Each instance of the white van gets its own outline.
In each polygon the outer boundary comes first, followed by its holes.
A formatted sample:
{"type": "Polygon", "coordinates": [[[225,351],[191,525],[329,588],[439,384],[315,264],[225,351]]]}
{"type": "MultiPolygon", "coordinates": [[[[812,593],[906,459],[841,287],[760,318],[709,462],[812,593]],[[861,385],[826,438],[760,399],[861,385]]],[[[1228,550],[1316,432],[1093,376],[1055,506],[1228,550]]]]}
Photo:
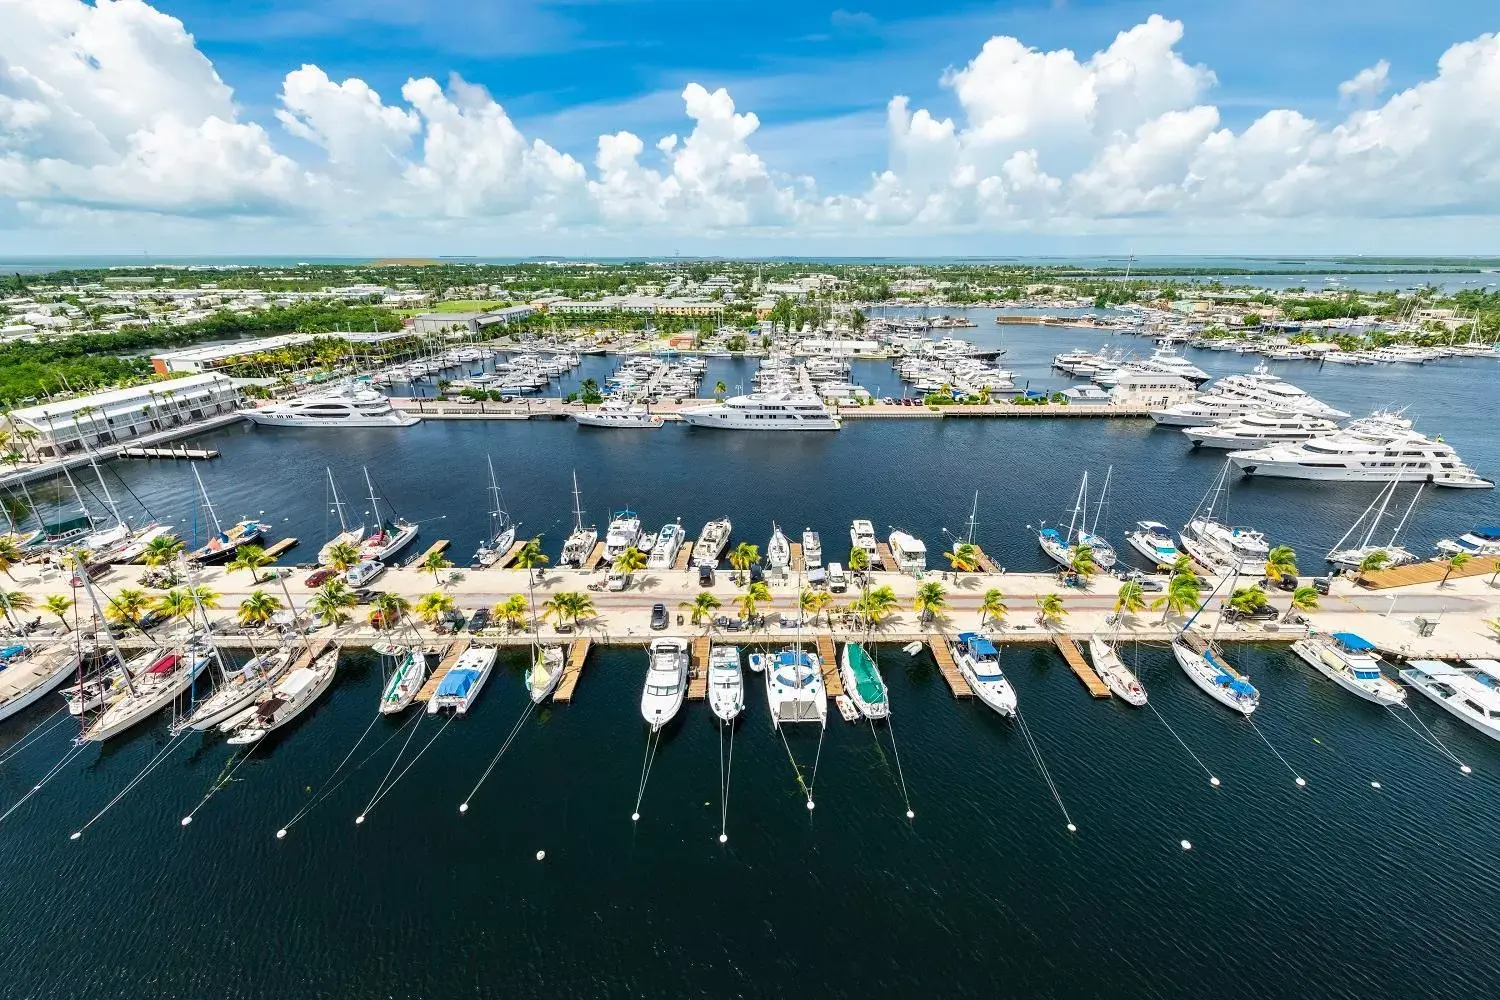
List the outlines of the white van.
{"type": "Polygon", "coordinates": [[[347,583],[353,588],[361,588],[372,582],[384,572],[386,565],[379,561],[370,560],[362,562],[349,570],[346,576],[347,583]]]}
{"type": "Polygon", "coordinates": [[[847,589],[847,580],[841,565],[835,562],[830,562],[827,566],[828,589],[833,593],[844,593],[847,589]]]}

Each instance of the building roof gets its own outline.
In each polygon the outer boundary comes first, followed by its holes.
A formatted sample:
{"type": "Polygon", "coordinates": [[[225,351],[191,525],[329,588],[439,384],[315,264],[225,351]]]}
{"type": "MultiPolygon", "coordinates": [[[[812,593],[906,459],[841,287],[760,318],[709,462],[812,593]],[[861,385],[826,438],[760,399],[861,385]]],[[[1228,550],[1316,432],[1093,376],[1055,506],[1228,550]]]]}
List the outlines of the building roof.
{"type": "Polygon", "coordinates": [[[160,396],[164,391],[169,390],[178,395],[194,389],[231,386],[231,381],[222,374],[208,373],[154,382],[12,410],[11,417],[34,424],[45,423],[47,418],[69,417],[74,413],[86,407],[104,409],[114,405],[133,402],[148,398],[153,394],[160,396]]]}
{"type": "Polygon", "coordinates": [[[152,361],[199,363],[211,362],[237,356],[272,350],[307,343],[314,339],[311,334],[293,333],[275,336],[236,341],[227,343],[190,348],[153,355],[152,361]]]}

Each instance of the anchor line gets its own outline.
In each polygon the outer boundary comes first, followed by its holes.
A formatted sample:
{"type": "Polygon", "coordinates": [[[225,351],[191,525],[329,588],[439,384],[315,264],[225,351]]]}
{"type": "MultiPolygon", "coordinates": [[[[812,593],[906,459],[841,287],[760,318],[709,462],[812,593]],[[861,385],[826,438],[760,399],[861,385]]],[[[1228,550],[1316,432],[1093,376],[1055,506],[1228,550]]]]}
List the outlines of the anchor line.
{"type": "Polygon", "coordinates": [[[781,727],[777,727],[777,731],[780,736],[789,759],[794,769],[798,785],[811,802],[811,788],[803,777],[802,769],[791,750],[784,731],[781,727]]]}
{"type": "MultiPolygon", "coordinates": [[[[420,759],[425,753],[433,745],[446,729],[458,716],[458,712],[452,712],[439,729],[402,769],[391,782],[381,789],[361,815],[367,815],[374,806],[389,793],[420,759]]],[[[413,727],[414,734],[417,727],[413,727]]]]}
{"type": "Polygon", "coordinates": [[[1018,707],[1015,714],[1020,726],[1021,730],[1038,770],[1065,819],[1070,830],[1074,828],[1074,824],[1068,811],[1052,778],[1030,729],[1018,707]]]}
{"type": "Polygon", "coordinates": [[[510,730],[497,751],[464,801],[463,806],[467,805],[497,765],[500,759],[509,748],[517,737],[522,727],[536,706],[535,702],[529,702],[510,730]]]}
{"type": "Polygon", "coordinates": [[[103,808],[71,835],[71,840],[77,838],[121,801],[169,756],[171,752],[187,740],[187,735],[178,735],[170,738],[153,759],[114,796],[103,808]]]}
{"type": "Polygon", "coordinates": [[[1218,780],[1213,772],[1184,741],[1165,719],[1153,704],[1148,701],[1147,706],[1172,736],[1198,766],[1213,780],[1218,780]]]}
{"type": "MultiPolygon", "coordinates": [[[[897,783],[908,813],[912,812],[909,794],[904,778],[904,774],[899,757],[899,748],[894,734],[893,721],[888,713],[885,719],[886,727],[889,731],[893,756],[895,763],[895,775],[897,783]]],[[[885,759],[884,746],[880,741],[876,732],[876,726],[872,723],[868,728],[871,733],[872,739],[882,759],[885,759]]]]}
{"type": "Polygon", "coordinates": [[[414,714],[412,723],[404,723],[402,729],[409,725],[411,730],[402,746],[391,762],[386,773],[377,785],[371,800],[360,814],[361,818],[372,806],[404,755],[420,725],[422,714],[414,714]]]}
{"type": "Polygon", "coordinates": [[[7,809],[0,817],[0,822],[2,822],[28,801],[35,794],[61,772],[87,749],[88,743],[71,744],[63,756],[18,800],[7,809]]]}
{"type": "Polygon", "coordinates": [[[401,728],[396,729],[369,754],[335,782],[330,785],[333,779],[350,759],[381,716],[377,713],[367,728],[337,767],[330,774],[323,786],[308,803],[304,804],[281,829],[288,830],[296,823],[307,816],[314,808],[333,794],[351,776],[360,770],[402,732],[401,728]]]}
{"type": "Polygon", "coordinates": [[[660,742],[660,737],[663,727],[658,727],[648,734],[637,798],[634,810],[634,815],[639,816],[639,808],[643,799],[654,757],[660,742]]]}
{"type": "Polygon", "coordinates": [[[186,815],[185,819],[190,821],[203,806],[221,789],[228,786],[239,767],[252,756],[254,751],[270,732],[266,730],[235,760],[227,768],[214,782],[197,805],[186,815]]]}
{"type": "Polygon", "coordinates": [[[2,765],[63,723],[67,721],[66,717],[51,721],[66,712],[67,705],[64,705],[53,712],[39,723],[19,741],[0,755],[0,765],[2,765]]]}
{"type": "Polygon", "coordinates": [[[721,784],[721,835],[727,835],[727,816],[729,801],[730,780],[732,773],[732,767],[734,736],[734,726],[732,720],[726,721],[720,719],[720,737],[719,741],[721,784]],[[728,732],[728,753],[726,762],[724,747],[724,731],[727,726],[728,732]]]}
{"type": "Polygon", "coordinates": [[[1462,767],[1467,766],[1463,760],[1458,757],[1444,745],[1414,711],[1408,706],[1407,710],[1426,735],[1411,726],[1393,706],[1386,706],[1388,711],[1420,740],[1437,750],[1443,756],[1462,767]]]}
{"type": "Polygon", "coordinates": [[[1299,785],[1305,785],[1305,780],[1286,759],[1268,740],[1250,716],[1246,715],[1245,720],[1256,734],[1267,747],[1281,762],[1294,777],[1299,785]]]}

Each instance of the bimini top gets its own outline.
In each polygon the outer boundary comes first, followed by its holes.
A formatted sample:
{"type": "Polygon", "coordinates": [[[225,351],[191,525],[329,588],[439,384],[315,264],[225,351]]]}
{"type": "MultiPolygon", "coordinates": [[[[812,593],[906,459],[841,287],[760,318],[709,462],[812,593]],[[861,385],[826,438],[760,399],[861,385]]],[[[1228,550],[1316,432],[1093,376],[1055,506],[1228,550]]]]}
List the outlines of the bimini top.
{"type": "Polygon", "coordinates": [[[455,668],[450,670],[440,683],[436,693],[440,697],[466,697],[478,678],[481,671],[469,668],[455,668]]]}
{"type": "Polygon", "coordinates": [[[1332,639],[1346,649],[1353,652],[1368,652],[1376,649],[1375,645],[1369,641],[1353,633],[1345,632],[1331,634],[1332,639]]]}
{"type": "Polygon", "coordinates": [[[998,651],[990,639],[977,633],[966,632],[959,635],[959,641],[965,645],[975,656],[998,656],[998,651]]]}

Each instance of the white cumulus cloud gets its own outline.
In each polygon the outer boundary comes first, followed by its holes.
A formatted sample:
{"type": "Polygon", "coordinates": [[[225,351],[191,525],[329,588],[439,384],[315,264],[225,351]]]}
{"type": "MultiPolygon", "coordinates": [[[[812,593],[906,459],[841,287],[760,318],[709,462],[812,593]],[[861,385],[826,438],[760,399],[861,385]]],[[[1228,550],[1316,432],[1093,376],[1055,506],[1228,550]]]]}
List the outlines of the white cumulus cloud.
{"type": "Polygon", "coordinates": [[[1387,89],[1389,72],[1389,64],[1387,60],[1381,59],[1373,66],[1362,69],[1354,77],[1339,84],[1338,89],[1340,97],[1347,101],[1365,101],[1372,100],[1387,89]]]}

